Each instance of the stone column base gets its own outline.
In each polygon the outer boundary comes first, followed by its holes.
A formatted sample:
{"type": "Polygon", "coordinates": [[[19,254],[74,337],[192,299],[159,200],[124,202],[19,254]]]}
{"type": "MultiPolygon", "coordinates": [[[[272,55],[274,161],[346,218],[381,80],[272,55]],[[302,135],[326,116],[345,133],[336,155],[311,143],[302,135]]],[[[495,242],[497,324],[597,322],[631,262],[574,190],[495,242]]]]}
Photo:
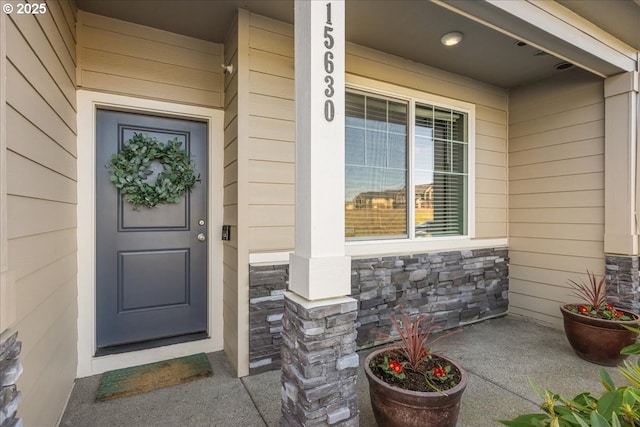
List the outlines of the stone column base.
{"type": "Polygon", "coordinates": [[[21,427],[23,424],[22,419],[17,416],[17,412],[21,397],[21,392],[16,389],[16,383],[23,370],[19,357],[21,350],[21,342],[17,340],[18,332],[11,330],[6,330],[0,334],[0,425],[10,427],[21,427]]]}
{"type": "Polygon", "coordinates": [[[356,382],[359,357],[356,352],[356,336],[355,321],[357,317],[357,301],[347,297],[315,302],[310,302],[292,293],[286,293],[282,338],[282,386],[281,390],[282,410],[281,427],[314,426],[358,427],[359,423],[359,411],[357,405],[356,382]]]}
{"type": "Polygon", "coordinates": [[[606,268],[606,280],[610,284],[608,297],[615,301],[615,306],[638,313],[640,310],[640,297],[639,293],[640,283],[640,257],[634,256],[607,255],[605,260],[606,268]]]}

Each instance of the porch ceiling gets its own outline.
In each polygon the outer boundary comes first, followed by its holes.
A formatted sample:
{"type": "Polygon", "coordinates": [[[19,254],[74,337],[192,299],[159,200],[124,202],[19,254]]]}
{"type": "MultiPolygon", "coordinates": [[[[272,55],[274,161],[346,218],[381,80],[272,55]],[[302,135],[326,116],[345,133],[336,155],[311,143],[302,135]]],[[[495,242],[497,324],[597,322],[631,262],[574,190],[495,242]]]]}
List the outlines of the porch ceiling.
{"type": "MultiPolygon", "coordinates": [[[[512,38],[428,1],[402,0],[393,1],[375,0],[352,0],[346,2],[346,39],[355,43],[505,88],[514,87],[561,72],[554,68],[561,60],[550,55],[534,55],[536,49],[530,46],[518,47],[512,38]],[[441,35],[451,31],[460,31],[465,35],[462,43],[452,48],[444,48],[440,42],[441,35]]],[[[293,0],[174,0],[148,1],[78,0],[78,8],[94,13],[219,43],[223,43],[227,32],[238,8],[243,8],[259,14],[289,23],[293,23],[293,0]]],[[[640,36],[634,23],[640,22],[640,0],[577,1],[573,0],[559,0],[562,4],[614,34],[636,48],[640,48],[640,36]],[[615,25],[617,15],[622,21],[631,20],[629,25],[615,25]],[[600,7],[606,7],[607,13],[600,11],[600,7]]]]}

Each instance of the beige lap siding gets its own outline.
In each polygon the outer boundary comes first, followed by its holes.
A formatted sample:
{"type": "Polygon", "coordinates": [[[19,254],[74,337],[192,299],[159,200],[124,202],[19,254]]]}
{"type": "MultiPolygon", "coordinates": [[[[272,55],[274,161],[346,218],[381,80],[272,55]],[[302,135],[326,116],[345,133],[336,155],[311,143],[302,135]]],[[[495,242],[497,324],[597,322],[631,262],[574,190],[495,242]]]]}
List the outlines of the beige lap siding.
{"type": "Polygon", "coordinates": [[[586,278],[585,269],[601,274],[604,270],[603,236],[604,232],[604,116],[603,80],[576,69],[512,91],[510,99],[509,183],[510,277],[510,311],[557,325],[562,324],[558,304],[572,299],[566,279],[586,278]]]}
{"type": "Polygon", "coordinates": [[[78,12],[74,2],[48,1],[46,13],[39,15],[6,15],[0,37],[6,38],[6,57],[0,58],[6,70],[6,122],[0,125],[6,127],[6,163],[7,197],[6,201],[8,270],[15,281],[15,320],[9,327],[18,331],[22,345],[21,361],[25,369],[16,386],[23,393],[18,413],[26,426],[54,426],[61,414],[74,381],[77,363],[76,212],[76,44],[76,17],[78,12]]]}

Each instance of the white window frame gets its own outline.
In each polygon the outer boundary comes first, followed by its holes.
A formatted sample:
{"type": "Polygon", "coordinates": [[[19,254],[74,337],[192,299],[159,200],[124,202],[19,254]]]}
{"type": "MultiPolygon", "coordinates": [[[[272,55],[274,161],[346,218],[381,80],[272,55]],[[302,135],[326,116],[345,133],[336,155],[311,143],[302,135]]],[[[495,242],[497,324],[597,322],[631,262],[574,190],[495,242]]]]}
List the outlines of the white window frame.
{"type": "MultiPolygon", "coordinates": [[[[475,177],[476,161],[475,157],[476,137],[476,111],[475,104],[445,97],[358,76],[347,75],[346,89],[394,99],[408,103],[409,112],[408,119],[408,167],[407,187],[412,189],[415,181],[414,157],[415,109],[416,104],[426,104],[451,109],[467,114],[468,150],[467,200],[466,223],[467,234],[460,236],[443,236],[423,238],[416,238],[414,225],[415,211],[415,198],[410,196],[407,203],[409,231],[407,238],[381,238],[350,240],[345,240],[347,254],[353,256],[379,255],[389,253],[420,252],[425,251],[462,249],[478,247],[486,247],[487,241],[479,242],[474,242],[475,232],[475,177]]],[[[496,245],[504,244],[503,239],[494,239],[496,245]]]]}

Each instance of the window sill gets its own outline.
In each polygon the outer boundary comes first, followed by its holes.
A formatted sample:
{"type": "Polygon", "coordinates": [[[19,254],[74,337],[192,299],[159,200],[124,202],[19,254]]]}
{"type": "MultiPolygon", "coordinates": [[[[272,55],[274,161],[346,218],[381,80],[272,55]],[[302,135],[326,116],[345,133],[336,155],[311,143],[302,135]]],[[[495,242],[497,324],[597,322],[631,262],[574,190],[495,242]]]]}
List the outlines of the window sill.
{"type": "MultiPolygon", "coordinates": [[[[411,240],[407,239],[395,240],[381,240],[351,241],[345,243],[345,254],[354,258],[378,257],[426,253],[485,248],[505,247],[509,244],[507,238],[496,238],[474,239],[465,236],[463,237],[433,238],[422,240],[411,240]]],[[[255,252],[249,254],[249,264],[254,265],[265,265],[288,264],[290,251],[280,252],[255,252]]]]}

